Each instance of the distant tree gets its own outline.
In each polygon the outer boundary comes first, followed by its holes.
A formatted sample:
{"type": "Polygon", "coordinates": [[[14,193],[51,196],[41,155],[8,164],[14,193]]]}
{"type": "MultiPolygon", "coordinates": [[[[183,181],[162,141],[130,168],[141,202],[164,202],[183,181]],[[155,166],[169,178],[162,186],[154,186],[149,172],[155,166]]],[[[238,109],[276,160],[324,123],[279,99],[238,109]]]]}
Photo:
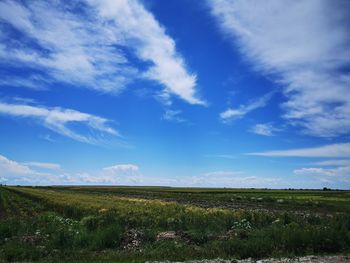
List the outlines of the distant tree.
{"type": "Polygon", "coordinates": [[[325,188],[324,186],[323,191],[331,191],[331,189],[326,187],[325,188]]]}

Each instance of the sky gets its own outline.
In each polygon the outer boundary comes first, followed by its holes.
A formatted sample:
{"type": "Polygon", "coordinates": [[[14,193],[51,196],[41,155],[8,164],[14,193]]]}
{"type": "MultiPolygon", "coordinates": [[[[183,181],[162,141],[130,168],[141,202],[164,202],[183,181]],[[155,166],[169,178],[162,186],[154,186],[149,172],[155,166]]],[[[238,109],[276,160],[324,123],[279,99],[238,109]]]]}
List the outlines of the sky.
{"type": "Polygon", "coordinates": [[[1,0],[0,5],[0,183],[11,185],[149,185],[195,187],[302,188],[328,188],[350,189],[350,2],[346,0],[269,0],[265,1],[251,0],[75,0],[71,1],[1,0]]]}

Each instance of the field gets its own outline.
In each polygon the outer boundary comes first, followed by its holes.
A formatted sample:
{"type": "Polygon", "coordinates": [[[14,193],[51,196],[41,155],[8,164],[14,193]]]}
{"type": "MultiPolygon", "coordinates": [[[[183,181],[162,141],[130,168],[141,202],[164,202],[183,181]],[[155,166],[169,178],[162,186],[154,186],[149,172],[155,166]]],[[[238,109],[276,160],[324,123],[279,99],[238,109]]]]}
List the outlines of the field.
{"type": "Polygon", "coordinates": [[[62,187],[2,187],[0,190],[0,261],[89,262],[95,261],[132,262],[221,258],[257,258],[319,254],[348,254],[350,250],[350,191],[294,190],[219,189],[150,187],[82,187],[78,186],[62,187]]]}

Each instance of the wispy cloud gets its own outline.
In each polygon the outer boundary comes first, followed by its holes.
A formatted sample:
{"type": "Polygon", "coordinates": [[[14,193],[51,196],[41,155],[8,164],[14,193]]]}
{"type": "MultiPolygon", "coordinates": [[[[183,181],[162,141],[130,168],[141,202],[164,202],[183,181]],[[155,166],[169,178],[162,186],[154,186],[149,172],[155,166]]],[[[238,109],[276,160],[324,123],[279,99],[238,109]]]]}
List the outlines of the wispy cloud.
{"type": "Polygon", "coordinates": [[[254,187],[259,188],[266,187],[275,188],[298,187],[316,187],[323,187],[325,184],[337,188],[346,188],[350,182],[350,166],[346,166],[333,168],[320,168],[314,167],[295,169],[294,174],[300,177],[298,181],[285,178],[257,176],[247,175],[244,171],[224,170],[212,171],[201,174],[188,176],[168,176],[144,175],[138,165],[129,163],[125,164],[121,163],[109,166],[93,171],[71,172],[60,169],[54,169],[49,173],[38,172],[27,165],[0,155],[0,183],[26,185],[93,185],[149,185],[191,187],[233,187],[231,188],[254,187]]]}
{"type": "MultiPolygon", "coordinates": [[[[302,126],[305,132],[312,135],[323,137],[330,137],[350,133],[350,77],[348,72],[350,52],[349,2],[340,0],[330,1],[259,1],[239,0],[235,1],[225,0],[208,0],[210,7],[220,26],[226,34],[230,36],[234,45],[239,48],[257,70],[274,77],[278,84],[284,86],[284,94],[288,101],[282,105],[285,112],[283,116],[290,124],[302,126]]],[[[229,110],[222,117],[239,116],[243,115],[240,110],[229,110]]]]}
{"type": "Polygon", "coordinates": [[[320,176],[326,176],[337,177],[341,177],[343,176],[348,177],[349,183],[350,181],[350,166],[340,166],[342,167],[332,168],[321,168],[317,167],[303,168],[294,170],[294,173],[297,175],[301,175],[320,176]]]}
{"type": "Polygon", "coordinates": [[[230,159],[237,159],[237,156],[228,154],[215,154],[211,155],[204,155],[207,157],[219,158],[230,159]]]}
{"type": "Polygon", "coordinates": [[[158,186],[199,187],[269,187],[276,187],[277,184],[281,182],[281,178],[268,178],[245,175],[243,171],[214,171],[192,176],[168,176],[144,175],[139,171],[138,167],[135,169],[134,165],[126,164],[124,169],[112,169],[113,172],[108,169],[108,173],[107,174],[104,168],[103,171],[92,174],[85,174],[85,176],[80,175],[80,180],[82,179],[86,182],[98,184],[106,184],[106,183],[122,185],[151,185],[158,186]],[[128,173],[124,173],[126,169],[128,173]]]}
{"type": "Polygon", "coordinates": [[[118,164],[100,169],[96,171],[74,173],[65,171],[58,164],[52,163],[35,162],[21,163],[17,161],[11,160],[0,154],[0,183],[26,185],[48,185],[59,184],[63,185],[76,184],[95,184],[118,185],[139,185],[143,183],[143,176],[138,166],[133,164],[118,164]],[[42,168],[51,169],[50,173],[39,171],[33,168],[42,168]]]}
{"type": "Polygon", "coordinates": [[[70,109],[66,109],[58,107],[50,108],[42,106],[21,104],[12,104],[0,102],[0,114],[3,115],[22,118],[29,118],[38,121],[39,124],[55,132],[81,142],[90,143],[96,143],[99,141],[93,136],[89,136],[83,135],[73,130],[74,129],[67,126],[70,124],[81,124],[90,129],[103,133],[118,136],[118,132],[113,128],[108,125],[108,120],[101,117],[85,113],[70,109]]]}
{"type": "Polygon", "coordinates": [[[322,166],[350,166],[350,159],[338,159],[334,160],[329,160],[312,163],[315,165],[322,166]]]}
{"type": "Polygon", "coordinates": [[[171,185],[182,186],[189,187],[187,186],[206,187],[230,187],[234,188],[255,187],[259,188],[264,187],[269,187],[273,188],[277,186],[282,180],[279,178],[260,177],[254,176],[244,175],[244,172],[230,171],[215,171],[196,176],[176,177],[171,185]]]}
{"type": "Polygon", "coordinates": [[[143,180],[143,176],[139,169],[138,165],[132,164],[117,164],[102,168],[101,171],[92,172],[88,173],[83,173],[79,174],[74,177],[76,181],[85,183],[90,184],[101,184],[124,185],[137,185],[141,184],[143,180]]]}
{"type": "Polygon", "coordinates": [[[113,1],[109,0],[100,1],[90,0],[89,2],[96,6],[102,18],[113,22],[115,26],[123,32],[127,41],[134,43],[133,47],[141,60],[152,62],[152,66],[147,71],[143,73],[144,77],[158,82],[162,84],[166,87],[165,92],[173,93],[191,104],[204,104],[204,102],[197,97],[195,93],[196,79],[196,75],[188,73],[184,60],[176,51],[176,46],[174,40],[167,35],[164,28],[159,24],[152,14],[145,9],[138,1],[132,0],[113,1]]]}
{"type": "Polygon", "coordinates": [[[42,135],[39,137],[49,142],[55,142],[55,141],[51,136],[50,134],[44,134],[46,135],[42,135]]]}
{"type": "Polygon", "coordinates": [[[0,165],[2,169],[0,169],[4,175],[7,171],[7,173],[24,174],[31,174],[36,173],[27,166],[16,162],[9,159],[2,155],[0,155],[0,165]]]}
{"type": "Polygon", "coordinates": [[[345,185],[350,183],[350,159],[344,159],[340,160],[336,159],[334,160],[329,160],[313,163],[311,167],[305,167],[297,169],[293,171],[295,175],[306,176],[310,176],[314,177],[319,178],[325,182],[330,183],[334,182],[345,183],[344,187],[345,185]],[[325,166],[329,166],[326,169],[325,166]]]}
{"type": "Polygon", "coordinates": [[[350,158],[350,143],[342,143],[338,144],[332,144],[318,147],[308,148],[291,149],[283,150],[279,150],[260,152],[252,153],[248,153],[248,155],[264,156],[277,157],[331,157],[350,158]]]}
{"type": "Polygon", "coordinates": [[[280,179],[276,178],[261,178],[253,176],[244,175],[244,172],[240,171],[215,171],[193,176],[151,176],[143,175],[137,165],[131,164],[119,164],[104,168],[100,171],[89,173],[82,173],[71,176],[71,180],[77,181],[81,184],[103,184],[126,185],[150,185],[173,186],[181,186],[212,187],[260,187],[268,185],[273,186],[280,182],[280,179]]]}
{"type": "Polygon", "coordinates": [[[162,117],[163,121],[164,120],[173,122],[182,123],[187,121],[179,115],[183,112],[179,110],[176,110],[166,109],[162,117]]]}
{"type": "Polygon", "coordinates": [[[28,73],[26,77],[11,76],[12,81],[2,80],[2,85],[15,85],[36,88],[46,86],[47,82],[63,82],[80,87],[84,87],[115,94],[121,91],[133,80],[141,78],[153,80],[163,86],[163,93],[174,94],[191,104],[205,104],[196,94],[196,75],[188,70],[184,59],[176,49],[175,41],[170,37],[152,14],[148,11],[136,0],[104,1],[83,0],[73,3],[62,1],[50,1],[46,2],[34,1],[15,2],[7,0],[0,3],[0,25],[2,29],[0,35],[0,53],[1,63],[7,67],[17,67],[26,68],[28,73]],[[131,51],[138,60],[151,64],[144,69],[128,55],[131,51]],[[18,42],[12,38],[14,28],[22,41],[18,42]]]}
{"type": "Polygon", "coordinates": [[[118,164],[103,168],[97,171],[74,173],[62,171],[60,165],[52,163],[35,162],[21,163],[10,159],[0,154],[0,183],[27,185],[41,185],[64,184],[103,184],[126,185],[140,185],[143,181],[143,176],[139,170],[139,166],[132,164],[118,164]],[[30,167],[39,168],[44,168],[53,170],[49,173],[45,172],[40,172],[30,167]]]}
{"type": "Polygon", "coordinates": [[[210,177],[212,176],[216,177],[227,176],[235,176],[244,174],[244,172],[242,171],[216,171],[212,172],[209,172],[204,174],[204,176],[210,177]]]}
{"type": "MultiPolygon", "coordinates": [[[[2,76],[2,79],[0,81],[0,86],[3,87],[15,87],[28,88],[34,90],[45,90],[47,89],[47,85],[52,83],[52,82],[49,78],[45,78],[39,75],[32,74],[25,77],[15,76],[12,75],[2,76]]],[[[0,56],[1,58],[1,53],[0,56]]]]}
{"type": "Polygon", "coordinates": [[[251,132],[252,132],[259,135],[268,136],[274,136],[276,131],[277,132],[281,130],[275,127],[270,123],[266,123],[264,124],[257,124],[252,127],[251,132]]]}
{"type": "Polygon", "coordinates": [[[7,158],[6,156],[0,155],[0,183],[23,184],[28,184],[32,185],[41,184],[53,184],[58,182],[56,177],[49,173],[44,173],[36,171],[32,169],[28,166],[7,158]]]}
{"type": "Polygon", "coordinates": [[[139,171],[139,167],[137,165],[131,164],[115,164],[117,165],[110,166],[103,168],[103,171],[115,173],[119,173],[121,172],[125,173],[129,173],[138,172],[139,171]]]}
{"type": "Polygon", "coordinates": [[[220,117],[223,122],[228,122],[233,120],[236,119],[244,117],[247,114],[259,108],[265,107],[268,102],[271,98],[273,94],[274,93],[269,93],[259,98],[252,101],[246,105],[241,105],[237,108],[236,109],[232,108],[228,108],[225,112],[220,113],[220,117]]]}
{"type": "Polygon", "coordinates": [[[119,43],[119,37],[111,34],[110,29],[96,22],[96,18],[89,16],[79,16],[77,11],[74,15],[73,6],[53,1],[46,2],[30,1],[24,5],[19,2],[9,1],[2,1],[0,5],[0,18],[1,24],[4,29],[1,34],[2,39],[0,47],[0,57],[7,66],[26,68],[30,72],[34,71],[39,73],[31,73],[25,77],[13,76],[10,84],[35,88],[46,86],[48,81],[66,82],[76,86],[90,88],[106,92],[118,93],[138,71],[134,67],[130,66],[124,54],[117,48],[112,46],[119,43]],[[11,38],[13,28],[17,30],[23,40],[20,44],[11,38]]]}
{"type": "Polygon", "coordinates": [[[26,162],[22,164],[27,166],[34,167],[42,168],[46,169],[55,170],[61,169],[61,165],[59,164],[54,163],[38,162],[26,162]]]}
{"type": "Polygon", "coordinates": [[[58,184],[67,185],[71,184],[94,185],[145,185],[176,186],[215,187],[276,187],[281,182],[281,178],[271,178],[246,175],[243,171],[226,171],[218,170],[192,176],[168,176],[144,175],[138,165],[130,163],[120,163],[109,166],[93,171],[85,171],[72,173],[60,170],[53,170],[52,173],[43,173],[33,170],[27,165],[8,159],[0,154],[0,183],[30,185],[47,185],[58,184]]]}

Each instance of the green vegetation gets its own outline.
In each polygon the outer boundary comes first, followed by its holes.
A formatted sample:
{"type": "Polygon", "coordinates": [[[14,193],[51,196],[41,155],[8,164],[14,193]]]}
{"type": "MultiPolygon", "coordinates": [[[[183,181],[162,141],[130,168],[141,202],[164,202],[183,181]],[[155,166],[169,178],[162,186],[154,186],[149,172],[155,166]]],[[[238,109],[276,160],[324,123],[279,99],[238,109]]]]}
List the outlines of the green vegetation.
{"type": "Polygon", "coordinates": [[[0,187],[0,261],[25,261],[29,260],[46,261],[88,261],[143,262],[147,260],[182,260],[200,258],[235,258],[303,255],[304,254],[345,253],[350,252],[350,193],[346,191],[251,190],[233,189],[198,189],[146,187],[0,187]]]}
{"type": "Polygon", "coordinates": [[[104,186],[84,187],[73,186],[69,187],[52,187],[48,188],[63,191],[77,191],[90,194],[107,195],[114,195],[147,199],[160,199],[166,201],[175,201],[184,204],[188,204],[206,208],[211,207],[217,207],[235,209],[260,208],[264,208],[283,211],[298,210],[303,211],[308,210],[324,212],[326,211],[343,212],[350,212],[350,191],[299,190],[282,190],[240,189],[186,188],[154,187],[110,187],[104,186]]]}

